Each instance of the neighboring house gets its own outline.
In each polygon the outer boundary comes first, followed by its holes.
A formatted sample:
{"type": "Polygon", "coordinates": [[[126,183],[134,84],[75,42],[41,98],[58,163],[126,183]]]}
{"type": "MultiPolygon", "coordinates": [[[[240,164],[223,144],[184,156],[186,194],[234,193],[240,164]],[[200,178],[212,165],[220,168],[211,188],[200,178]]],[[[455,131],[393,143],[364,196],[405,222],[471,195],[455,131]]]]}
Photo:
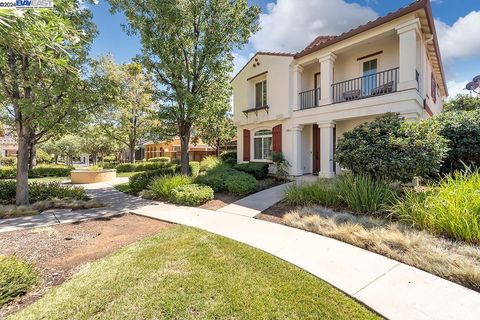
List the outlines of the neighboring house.
{"type": "Polygon", "coordinates": [[[389,14],[337,36],[319,36],[302,51],[294,54],[259,52],[248,62],[232,81],[234,92],[234,121],[238,130],[238,162],[268,162],[272,152],[282,152],[290,163],[292,175],[316,173],[323,177],[333,177],[340,169],[333,161],[336,141],[345,132],[386,112],[396,112],[413,121],[426,118],[442,111],[442,101],[448,94],[429,0],[420,0],[389,14]]]}
{"type": "Polygon", "coordinates": [[[4,157],[15,156],[17,155],[18,148],[18,144],[15,138],[7,135],[5,136],[0,135],[0,157],[4,157]]]}
{"type": "MultiPolygon", "coordinates": [[[[181,146],[180,139],[177,138],[172,141],[168,141],[154,142],[151,141],[144,144],[145,152],[145,159],[147,160],[154,157],[169,157],[172,159],[181,159],[181,146]]],[[[215,149],[205,144],[200,140],[196,143],[190,143],[188,152],[190,161],[200,161],[204,158],[209,155],[215,155],[215,149]]]]}

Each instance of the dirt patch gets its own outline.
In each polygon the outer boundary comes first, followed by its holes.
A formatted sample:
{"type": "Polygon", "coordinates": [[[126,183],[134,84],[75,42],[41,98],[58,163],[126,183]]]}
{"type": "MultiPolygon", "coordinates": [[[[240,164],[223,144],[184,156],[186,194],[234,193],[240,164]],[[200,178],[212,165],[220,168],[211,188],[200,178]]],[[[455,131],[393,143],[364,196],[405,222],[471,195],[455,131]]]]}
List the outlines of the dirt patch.
{"type": "Polygon", "coordinates": [[[217,210],[230,204],[242,198],[242,196],[235,195],[226,193],[215,193],[214,198],[215,199],[211,200],[204,204],[199,207],[202,208],[212,210],[217,210]]]}
{"type": "Polygon", "coordinates": [[[69,224],[56,225],[48,227],[0,233],[0,254],[7,255],[16,255],[34,263],[42,274],[42,283],[32,292],[18,299],[0,309],[0,318],[31,303],[39,298],[50,288],[63,282],[81,269],[85,264],[108,255],[122,247],[157,233],[171,224],[164,222],[130,214],[69,224]]]}
{"type": "Polygon", "coordinates": [[[263,211],[262,214],[265,215],[276,217],[281,219],[285,215],[290,211],[298,209],[298,207],[291,205],[289,205],[283,202],[280,202],[263,211]]]}

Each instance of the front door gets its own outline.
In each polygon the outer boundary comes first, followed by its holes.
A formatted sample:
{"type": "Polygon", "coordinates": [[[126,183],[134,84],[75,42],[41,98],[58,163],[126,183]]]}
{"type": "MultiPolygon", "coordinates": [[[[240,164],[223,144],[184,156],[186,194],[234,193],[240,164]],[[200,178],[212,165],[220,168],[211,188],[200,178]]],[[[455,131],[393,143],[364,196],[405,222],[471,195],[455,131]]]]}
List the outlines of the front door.
{"type": "Polygon", "coordinates": [[[320,171],[320,129],[317,124],[312,124],[313,134],[313,174],[318,174],[320,171]]]}

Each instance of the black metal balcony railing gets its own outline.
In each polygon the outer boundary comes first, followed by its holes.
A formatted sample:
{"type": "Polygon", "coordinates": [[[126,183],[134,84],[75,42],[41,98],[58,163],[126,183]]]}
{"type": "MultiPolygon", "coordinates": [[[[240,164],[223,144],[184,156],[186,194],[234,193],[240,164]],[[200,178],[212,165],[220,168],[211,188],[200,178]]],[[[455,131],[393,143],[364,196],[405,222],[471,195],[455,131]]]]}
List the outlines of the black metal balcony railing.
{"type": "Polygon", "coordinates": [[[320,95],[320,88],[316,88],[316,89],[309,90],[299,93],[299,106],[300,110],[311,108],[320,106],[319,105],[320,95]]]}
{"type": "Polygon", "coordinates": [[[355,100],[392,93],[397,91],[398,73],[399,67],[383,71],[373,74],[352,79],[336,83],[332,85],[333,97],[333,103],[337,103],[355,100]]]}

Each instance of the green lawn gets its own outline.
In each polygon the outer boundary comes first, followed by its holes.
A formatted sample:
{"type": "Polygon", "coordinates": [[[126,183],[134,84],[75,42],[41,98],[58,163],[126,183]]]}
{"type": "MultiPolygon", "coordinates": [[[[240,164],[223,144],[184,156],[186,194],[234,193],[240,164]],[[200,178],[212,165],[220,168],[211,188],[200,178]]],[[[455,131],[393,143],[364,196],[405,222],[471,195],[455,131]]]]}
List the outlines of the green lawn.
{"type": "Polygon", "coordinates": [[[123,172],[121,173],[117,173],[117,177],[130,177],[136,174],[140,173],[142,172],[123,172]]]}
{"type": "Polygon", "coordinates": [[[290,264],[261,251],[228,239],[195,229],[181,226],[174,226],[163,231],[156,236],[127,247],[108,257],[91,264],[71,280],[51,291],[43,298],[10,318],[12,319],[194,319],[374,319],[379,318],[366,308],[324,282],[290,264]]]}
{"type": "Polygon", "coordinates": [[[31,178],[30,177],[29,182],[39,182],[43,183],[54,182],[60,182],[71,179],[68,177],[45,177],[41,178],[31,178]]]}

